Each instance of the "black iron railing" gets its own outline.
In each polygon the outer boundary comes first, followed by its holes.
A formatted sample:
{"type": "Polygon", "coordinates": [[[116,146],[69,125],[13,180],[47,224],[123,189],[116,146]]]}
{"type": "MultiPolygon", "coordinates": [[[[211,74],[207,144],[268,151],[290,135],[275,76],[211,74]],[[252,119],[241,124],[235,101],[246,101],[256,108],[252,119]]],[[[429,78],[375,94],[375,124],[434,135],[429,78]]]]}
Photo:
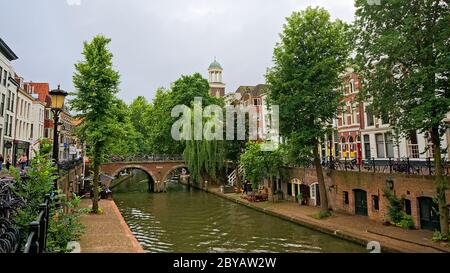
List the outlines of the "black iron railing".
{"type": "Polygon", "coordinates": [[[14,227],[13,222],[9,219],[1,217],[0,218],[0,253],[15,253],[18,251],[20,242],[20,233],[18,229],[14,227]]]}
{"type": "Polygon", "coordinates": [[[20,197],[16,196],[12,190],[13,185],[15,182],[12,177],[8,177],[0,179],[0,253],[14,253],[18,251],[20,243],[20,231],[16,228],[12,219],[15,213],[20,206],[24,204],[23,200],[20,197]]]}
{"type": "MultiPolygon", "coordinates": [[[[393,158],[381,159],[372,158],[368,159],[353,159],[343,158],[345,159],[334,160],[330,162],[329,160],[322,163],[322,165],[328,168],[337,170],[365,172],[384,173],[401,173],[408,174],[429,175],[433,175],[435,172],[435,166],[433,158],[427,158],[422,160],[406,158],[396,159],[393,158]]],[[[450,175],[450,161],[444,159],[442,163],[442,167],[445,175],[450,175]]]]}
{"type": "Polygon", "coordinates": [[[148,161],[152,162],[153,161],[182,161],[183,159],[182,155],[139,155],[137,156],[112,156],[109,158],[109,162],[133,162],[148,161]]]}
{"type": "Polygon", "coordinates": [[[50,194],[46,194],[44,203],[39,205],[39,214],[35,221],[29,222],[29,232],[26,243],[24,249],[23,253],[43,253],[46,248],[48,228],[49,224],[50,204],[50,194]]]}
{"type": "Polygon", "coordinates": [[[59,170],[68,170],[73,168],[81,164],[82,164],[83,160],[82,158],[77,158],[79,159],[74,159],[65,161],[61,161],[57,163],[59,170]]]}

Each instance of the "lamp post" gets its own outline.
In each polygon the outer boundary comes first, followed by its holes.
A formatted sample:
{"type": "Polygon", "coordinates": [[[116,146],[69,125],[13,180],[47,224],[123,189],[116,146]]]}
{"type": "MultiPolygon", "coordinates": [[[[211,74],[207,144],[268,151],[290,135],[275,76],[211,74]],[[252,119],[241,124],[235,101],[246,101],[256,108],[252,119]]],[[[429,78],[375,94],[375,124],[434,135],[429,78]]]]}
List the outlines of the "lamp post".
{"type": "Polygon", "coordinates": [[[50,91],[51,101],[51,110],[53,114],[54,120],[53,144],[53,159],[57,165],[59,159],[59,141],[58,132],[59,116],[63,109],[65,97],[67,96],[67,92],[64,91],[60,89],[60,85],[58,85],[58,88],[50,91]]]}
{"type": "Polygon", "coordinates": [[[332,149],[332,140],[333,136],[332,125],[330,124],[327,126],[329,130],[329,135],[328,133],[329,139],[328,138],[329,142],[329,164],[331,169],[334,169],[333,163],[331,162],[333,162],[332,149]]]}

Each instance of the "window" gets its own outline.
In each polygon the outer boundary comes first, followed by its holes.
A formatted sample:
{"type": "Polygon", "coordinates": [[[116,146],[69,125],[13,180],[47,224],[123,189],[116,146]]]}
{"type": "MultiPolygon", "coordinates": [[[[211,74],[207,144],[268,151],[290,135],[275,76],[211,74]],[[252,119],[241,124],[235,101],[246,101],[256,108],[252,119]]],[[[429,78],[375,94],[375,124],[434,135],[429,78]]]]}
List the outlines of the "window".
{"type": "Polygon", "coordinates": [[[364,135],[364,145],[365,157],[367,158],[371,158],[370,140],[370,139],[369,135],[364,135]]]}
{"type": "Polygon", "coordinates": [[[5,135],[8,135],[9,129],[9,115],[6,115],[5,124],[5,135]]]}
{"type": "Polygon", "coordinates": [[[14,117],[10,116],[9,125],[10,123],[9,130],[9,136],[12,136],[12,128],[13,118],[14,117]]]}
{"type": "Polygon", "coordinates": [[[7,75],[8,73],[5,69],[3,72],[3,85],[6,86],[6,84],[8,76],[7,75]]]}
{"type": "Polygon", "coordinates": [[[367,121],[367,126],[374,126],[374,117],[371,111],[367,110],[366,109],[367,121]]]}
{"type": "Polygon", "coordinates": [[[5,94],[2,94],[1,97],[0,112],[0,116],[4,117],[2,116],[4,116],[4,112],[5,100],[6,99],[5,94]]]}
{"type": "Polygon", "coordinates": [[[411,201],[408,199],[404,199],[404,210],[406,214],[411,215],[411,201]]]}
{"type": "Polygon", "coordinates": [[[13,112],[14,112],[14,104],[15,94],[12,94],[11,106],[10,111],[13,112]]]}
{"type": "Polygon", "coordinates": [[[352,79],[349,84],[349,88],[351,94],[352,93],[354,92],[354,82],[352,79]]]}
{"type": "Polygon", "coordinates": [[[346,191],[344,191],[343,194],[343,199],[344,205],[348,205],[349,203],[349,193],[346,191]]]}
{"type": "Polygon", "coordinates": [[[385,153],[384,148],[385,150],[384,143],[384,139],[383,134],[376,134],[375,137],[376,139],[377,155],[378,158],[385,158],[385,153]]]}
{"type": "Polygon", "coordinates": [[[1,82],[3,73],[3,69],[0,65],[0,84],[1,82]]]}
{"type": "Polygon", "coordinates": [[[393,144],[393,138],[392,134],[388,133],[386,133],[385,136],[385,143],[387,156],[388,158],[392,158],[394,157],[393,144]]]}
{"type": "Polygon", "coordinates": [[[377,195],[372,195],[372,207],[374,211],[379,211],[379,196],[377,195]]]}
{"type": "Polygon", "coordinates": [[[10,110],[10,105],[11,91],[8,91],[7,102],[7,110],[10,110]]]}
{"type": "Polygon", "coordinates": [[[33,124],[31,124],[30,133],[30,139],[33,139],[33,124]]]}
{"type": "Polygon", "coordinates": [[[253,105],[260,105],[260,99],[259,98],[255,98],[254,100],[253,98],[253,105]]]}

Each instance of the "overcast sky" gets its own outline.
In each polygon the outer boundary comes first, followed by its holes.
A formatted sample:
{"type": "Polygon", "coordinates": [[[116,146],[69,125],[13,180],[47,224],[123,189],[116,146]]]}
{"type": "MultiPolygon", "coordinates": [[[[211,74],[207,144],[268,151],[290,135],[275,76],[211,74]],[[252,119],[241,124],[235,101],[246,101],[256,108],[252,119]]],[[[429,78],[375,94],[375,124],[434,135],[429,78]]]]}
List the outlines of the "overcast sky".
{"type": "Polygon", "coordinates": [[[151,101],[158,87],[167,87],[180,76],[200,72],[206,79],[208,66],[213,60],[215,56],[224,69],[224,79],[227,93],[234,92],[239,85],[255,85],[264,82],[264,73],[271,64],[273,48],[282,29],[285,17],[308,6],[321,6],[330,11],[332,17],[351,22],[354,17],[354,0],[151,0],[16,0],[2,2],[1,37],[20,58],[12,63],[17,73],[24,77],[26,81],[49,82],[52,89],[58,84],[67,91],[73,91],[72,78],[75,63],[81,59],[82,42],[90,39],[97,34],[102,34],[112,39],[110,48],[114,55],[114,65],[121,75],[121,81],[119,97],[129,103],[137,96],[142,95],[151,101]]]}

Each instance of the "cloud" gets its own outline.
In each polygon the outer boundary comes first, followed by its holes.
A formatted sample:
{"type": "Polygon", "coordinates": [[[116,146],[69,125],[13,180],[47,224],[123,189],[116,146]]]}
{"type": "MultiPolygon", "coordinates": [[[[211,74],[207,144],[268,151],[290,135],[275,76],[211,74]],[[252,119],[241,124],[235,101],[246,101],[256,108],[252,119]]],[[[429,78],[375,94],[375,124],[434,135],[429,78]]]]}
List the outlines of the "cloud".
{"type": "Polygon", "coordinates": [[[70,6],[75,6],[73,5],[80,6],[81,4],[81,0],[66,0],[67,4],[70,6]]]}

